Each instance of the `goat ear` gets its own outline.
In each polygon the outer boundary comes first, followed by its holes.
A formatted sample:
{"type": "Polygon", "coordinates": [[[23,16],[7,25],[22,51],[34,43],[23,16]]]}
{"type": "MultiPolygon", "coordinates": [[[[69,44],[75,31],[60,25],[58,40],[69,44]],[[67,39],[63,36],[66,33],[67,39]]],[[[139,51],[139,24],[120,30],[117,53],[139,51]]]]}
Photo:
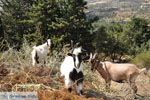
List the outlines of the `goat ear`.
{"type": "Polygon", "coordinates": [[[77,49],[82,51],[82,49],[83,51],[82,46],[78,47],[77,48],[77,49]]]}
{"type": "Polygon", "coordinates": [[[73,56],[73,54],[71,53],[66,54],[69,56],[73,56]]]}
{"type": "Polygon", "coordinates": [[[51,44],[51,39],[47,39],[47,41],[46,41],[48,46],[52,45],[51,44]]]}

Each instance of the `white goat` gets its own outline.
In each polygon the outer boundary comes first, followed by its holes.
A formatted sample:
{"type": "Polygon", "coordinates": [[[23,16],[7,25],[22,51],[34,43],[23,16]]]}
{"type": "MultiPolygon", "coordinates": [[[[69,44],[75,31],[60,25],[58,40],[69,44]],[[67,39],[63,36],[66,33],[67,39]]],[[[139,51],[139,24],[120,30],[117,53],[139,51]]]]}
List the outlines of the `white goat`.
{"type": "Polygon", "coordinates": [[[110,88],[111,80],[116,82],[123,83],[124,81],[128,82],[133,91],[134,94],[138,93],[137,92],[137,86],[135,85],[135,81],[138,75],[143,72],[146,71],[146,68],[140,69],[137,68],[137,65],[133,64],[123,63],[113,63],[108,61],[102,62],[101,63],[98,59],[97,61],[96,55],[93,56],[93,58],[91,54],[90,61],[92,65],[91,68],[91,70],[97,70],[101,75],[103,79],[104,77],[104,79],[106,83],[106,88],[110,88]]]}
{"type": "Polygon", "coordinates": [[[83,52],[81,47],[77,48],[75,48],[72,54],[70,53],[68,53],[68,56],[66,56],[62,64],[61,65],[60,72],[61,70],[61,75],[65,77],[65,85],[69,92],[73,91],[72,90],[72,88],[70,87],[72,87],[74,83],[76,83],[76,87],[77,93],[79,93],[81,96],[83,92],[82,87],[84,74],[83,76],[83,68],[82,61],[90,58],[86,57],[85,58],[85,53],[83,52]]]}
{"type": "Polygon", "coordinates": [[[35,66],[35,64],[40,63],[45,64],[47,59],[47,55],[49,51],[51,48],[51,41],[49,38],[46,43],[43,44],[38,46],[34,46],[32,52],[31,51],[32,59],[32,65],[35,66]]]}

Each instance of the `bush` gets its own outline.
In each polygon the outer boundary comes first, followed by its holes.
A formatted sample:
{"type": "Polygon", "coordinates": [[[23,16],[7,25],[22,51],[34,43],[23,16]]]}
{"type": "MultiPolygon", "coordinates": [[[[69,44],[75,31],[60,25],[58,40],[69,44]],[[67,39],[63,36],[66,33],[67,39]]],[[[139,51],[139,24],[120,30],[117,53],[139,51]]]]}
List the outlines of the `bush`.
{"type": "Polygon", "coordinates": [[[146,67],[150,66],[150,51],[146,51],[146,52],[141,53],[136,56],[132,61],[132,63],[134,63],[140,65],[144,67],[146,67]]]}

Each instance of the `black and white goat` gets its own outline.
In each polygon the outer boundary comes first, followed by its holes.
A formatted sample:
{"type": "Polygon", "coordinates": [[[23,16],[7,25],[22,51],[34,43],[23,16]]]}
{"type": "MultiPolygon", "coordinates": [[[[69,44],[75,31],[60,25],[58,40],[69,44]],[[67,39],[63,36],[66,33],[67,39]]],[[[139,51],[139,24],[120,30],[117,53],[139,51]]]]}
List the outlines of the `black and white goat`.
{"type": "Polygon", "coordinates": [[[72,87],[75,83],[76,85],[76,89],[78,94],[82,95],[83,93],[83,79],[84,81],[83,68],[82,61],[85,60],[89,59],[89,57],[86,57],[86,53],[82,51],[82,49],[80,46],[79,48],[75,48],[73,52],[74,53],[68,53],[63,62],[61,65],[60,72],[61,70],[61,75],[65,77],[65,85],[69,92],[73,91],[72,90],[72,87]]]}
{"type": "Polygon", "coordinates": [[[46,41],[47,42],[43,44],[38,46],[34,46],[32,52],[31,51],[32,59],[32,64],[34,67],[36,63],[37,64],[40,63],[45,64],[47,59],[47,55],[51,48],[51,39],[49,39],[46,41]]]}

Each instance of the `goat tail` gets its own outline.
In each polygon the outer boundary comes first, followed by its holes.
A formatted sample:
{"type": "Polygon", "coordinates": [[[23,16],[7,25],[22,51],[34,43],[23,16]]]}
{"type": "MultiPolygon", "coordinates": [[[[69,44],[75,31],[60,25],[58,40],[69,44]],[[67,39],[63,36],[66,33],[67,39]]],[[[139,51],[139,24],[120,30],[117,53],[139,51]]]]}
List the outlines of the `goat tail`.
{"type": "Polygon", "coordinates": [[[147,71],[147,68],[143,68],[139,70],[139,73],[143,73],[143,72],[147,71]]]}

